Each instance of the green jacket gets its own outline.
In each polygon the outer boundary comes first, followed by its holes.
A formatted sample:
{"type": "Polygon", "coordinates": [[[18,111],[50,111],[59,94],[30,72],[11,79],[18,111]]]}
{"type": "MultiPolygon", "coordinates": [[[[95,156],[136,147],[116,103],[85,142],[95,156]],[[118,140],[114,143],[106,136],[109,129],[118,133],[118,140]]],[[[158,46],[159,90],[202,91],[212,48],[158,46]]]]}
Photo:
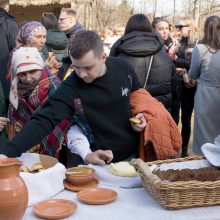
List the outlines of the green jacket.
{"type": "Polygon", "coordinates": [[[68,45],[68,41],[66,36],[64,32],[60,31],[48,31],[47,34],[46,42],[44,47],[42,50],[42,52],[46,60],[48,57],[48,52],[53,52],[55,55],[57,61],[62,65],[62,59],[66,57],[68,57],[67,49],[68,45]]]}

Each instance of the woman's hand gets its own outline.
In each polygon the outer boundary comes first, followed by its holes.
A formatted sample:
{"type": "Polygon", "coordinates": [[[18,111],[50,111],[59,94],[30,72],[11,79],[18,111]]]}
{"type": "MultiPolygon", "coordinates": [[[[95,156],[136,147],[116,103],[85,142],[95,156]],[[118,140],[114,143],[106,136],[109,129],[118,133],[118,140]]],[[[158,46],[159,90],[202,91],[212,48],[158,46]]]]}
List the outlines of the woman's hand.
{"type": "Polygon", "coordinates": [[[48,57],[45,61],[45,64],[50,70],[53,74],[56,74],[61,66],[56,59],[55,55],[53,53],[52,55],[48,57]]]}
{"type": "Polygon", "coordinates": [[[10,121],[9,119],[4,117],[0,117],[0,131],[2,131],[7,123],[10,121]]]}
{"type": "Polygon", "coordinates": [[[182,75],[186,74],[187,70],[186,72],[186,69],[182,68],[176,68],[176,74],[180,76],[184,76],[182,75]]]}
{"type": "Polygon", "coordinates": [[[135,123],[131,123],[131,125],[134,131],[141,132],[146,127],[147,123],[143,114],[144,113],[138,113],[135,117],[139,119],[140,121],[141,122],[137,124],[135,123]]]}
{"type": "Polygon", "coordinates": [[[195,80],[191,79],[188,75],[188,82],[184,82],[186,87],[188,88],[192,88],[192,87],[196,86],[197,82],[197,80],[195,80]]]}
{"type": "Polygon", "coordinates": [[[180,45],[178,42],[173,40],[173,44],[172,45],[169,49],[169,52],[175,54],[178,52],[180,45]]]}

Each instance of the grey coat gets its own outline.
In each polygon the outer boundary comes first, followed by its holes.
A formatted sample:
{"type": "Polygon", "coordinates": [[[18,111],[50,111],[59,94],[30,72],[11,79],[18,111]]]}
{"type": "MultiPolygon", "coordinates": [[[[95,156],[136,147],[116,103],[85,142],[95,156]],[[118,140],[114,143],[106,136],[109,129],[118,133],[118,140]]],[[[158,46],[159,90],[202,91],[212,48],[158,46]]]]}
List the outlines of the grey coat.
{"type": "Polygon", "coordinates": [[[193,51],[191,64],[189,72],[189,76],[193,79],[199,79],[198,87],[196,93],[195,97],[194,116],[194,125],[193,148],[193,152],[202,156],[201,147],[206,142],[213,143],[216,136],[220,134],[220,115],[219,117],[220,109],[220,49],[216,52],[211,52],[205,44],[199,44],[195,46],[193,51]]]}

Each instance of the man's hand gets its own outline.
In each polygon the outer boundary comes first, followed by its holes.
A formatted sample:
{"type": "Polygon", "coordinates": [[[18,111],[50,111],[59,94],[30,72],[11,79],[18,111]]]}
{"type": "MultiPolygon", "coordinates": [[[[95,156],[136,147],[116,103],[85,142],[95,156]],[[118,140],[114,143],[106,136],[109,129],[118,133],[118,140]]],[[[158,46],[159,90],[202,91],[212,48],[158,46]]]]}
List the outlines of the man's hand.
{"type": "Polygon", "coordinates": [[[113,154],[111,150],[97,150],[97,151],[87,154],[86,158],[85,156],[85,161],[89,163],[96,164],[105,165],[103,164],[109,163],[111,162],[113,158],[113,154]]]}
{"type": "Polygon", "coordinates": [[[3,130],[5,125],[10,121],[9,119],[4,117],[0,117],[0,131],[2,131],[3,130]]]}
{"type": "Polygon", "coordinates": [[[145,119],[143,114],[142,113],[138,113],[135,117],[139,119],[140,119],[141,123],[137,124],[133,123],[131,123],[131,125],[133,129],[134,130],[138,132],[140,132],[145,128],[147,123],[145,119]]]}

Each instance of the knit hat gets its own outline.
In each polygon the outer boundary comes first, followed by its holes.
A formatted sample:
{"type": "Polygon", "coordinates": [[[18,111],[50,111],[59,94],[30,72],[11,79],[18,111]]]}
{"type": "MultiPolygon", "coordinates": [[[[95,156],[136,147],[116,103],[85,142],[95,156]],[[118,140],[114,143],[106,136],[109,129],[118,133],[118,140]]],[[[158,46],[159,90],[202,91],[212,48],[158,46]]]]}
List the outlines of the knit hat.
{"type": "Polygon", "coordinates": [[[9,97],[10,101],[17,110],[18,104],[18,95],[17,88],[18,80],[17,76],[20,73],[35,70],[43,70],[45,65],[40,53],[39,52],[36,47],[20,47],[20,48],[13,52],[11,63],[12,63],[11,80],[11,87],[9,97]]]}
{"type": "Polygon", "coordinates": [[[46,33],[46,30],[44,26],[39,22],[35,21],[31,21],[26,23],[20,28],[18,36],[18,40],[25,45],[27,45],[32,37],[36,32],[37,31],[41,29],[44,29],[46,33]]]}

